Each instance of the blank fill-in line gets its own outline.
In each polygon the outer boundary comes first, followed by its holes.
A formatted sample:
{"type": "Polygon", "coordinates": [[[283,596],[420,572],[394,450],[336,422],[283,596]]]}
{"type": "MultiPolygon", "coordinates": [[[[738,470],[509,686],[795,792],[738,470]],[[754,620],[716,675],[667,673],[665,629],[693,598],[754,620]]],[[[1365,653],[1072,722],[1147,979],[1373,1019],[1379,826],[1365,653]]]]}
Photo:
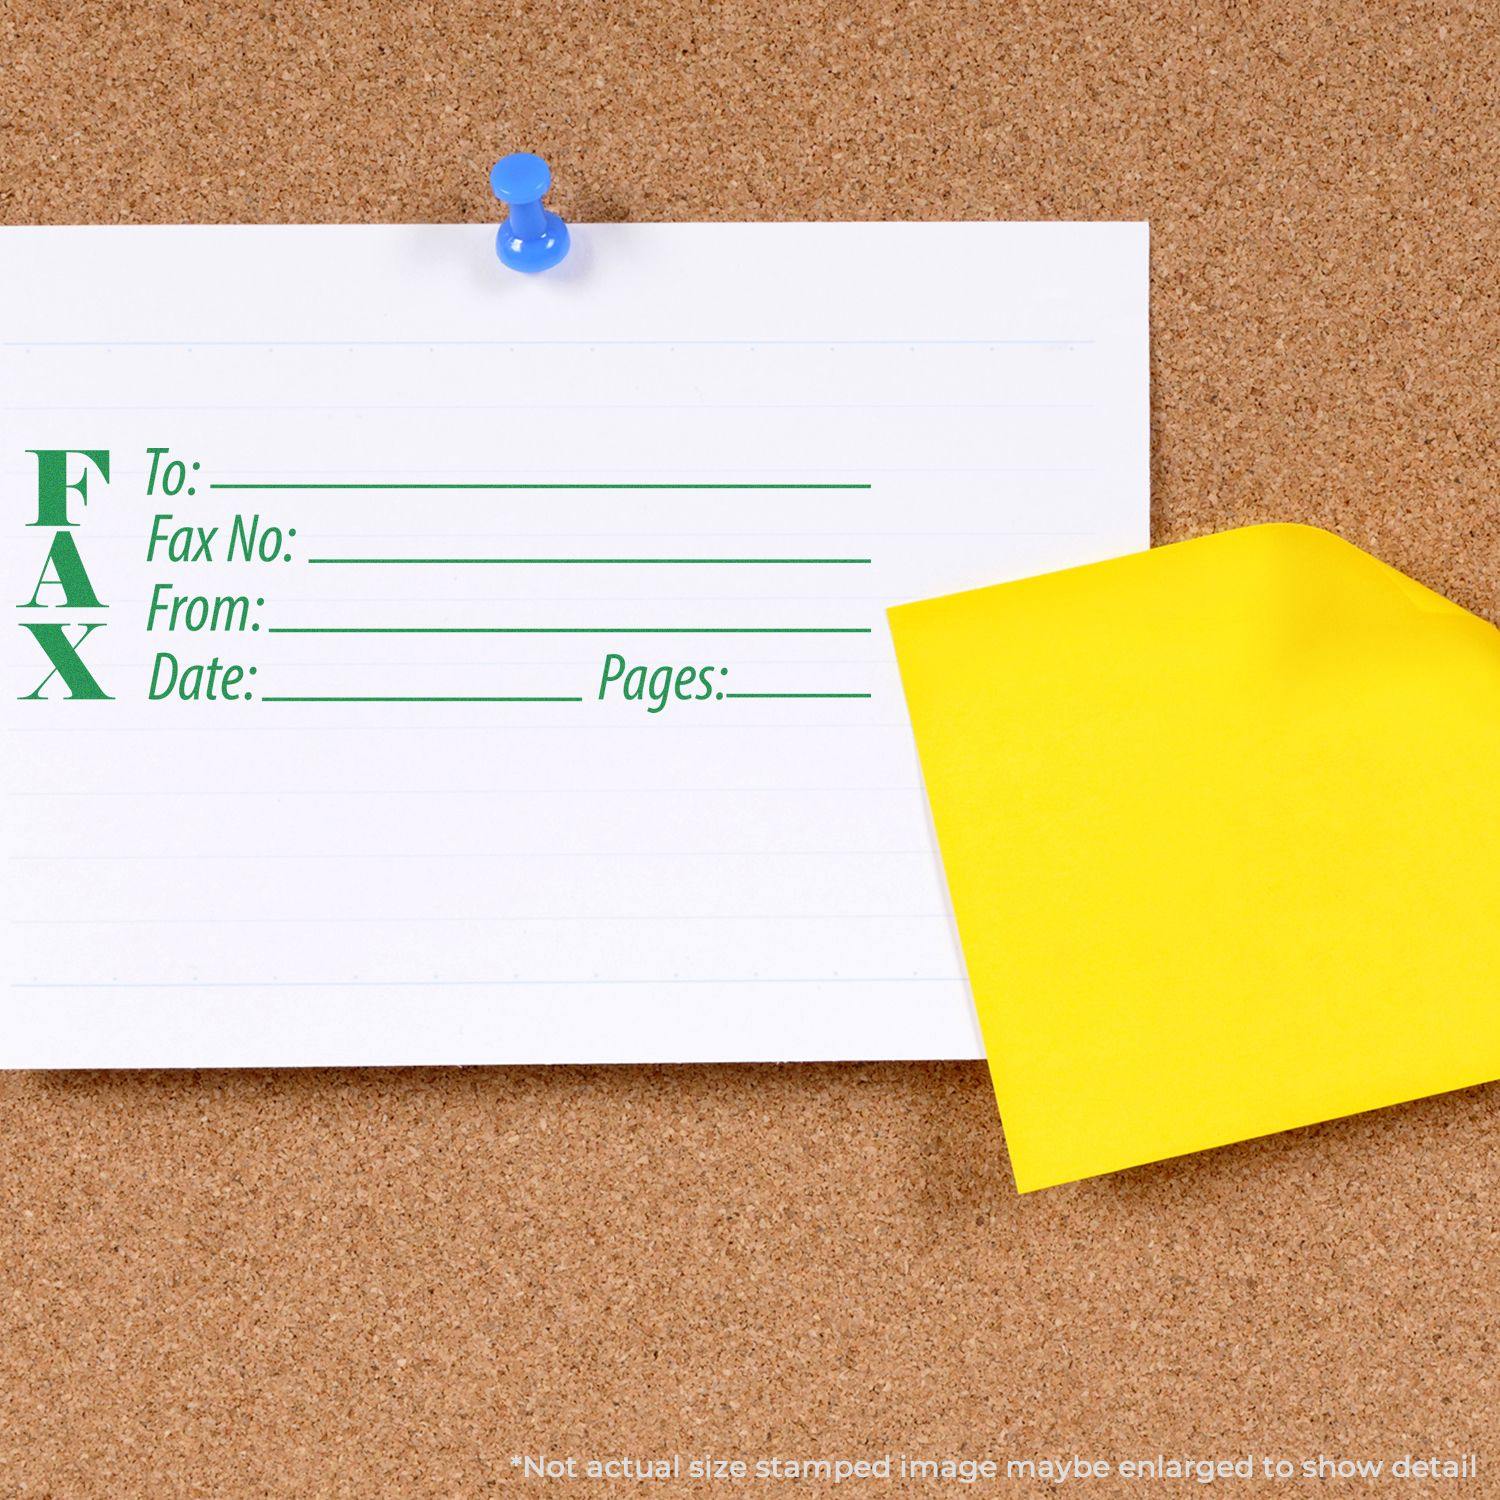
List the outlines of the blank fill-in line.
{"type": "Polygon", "coordinates": [[[582,696],[549,696],[525,695],[491,696],[385,695],[264,695],[261,701],[268,703],[521,703],[578,703],[583,701],[582,696]]]}
{"type": "Polygon", "coordinates": [[[533,627],[273,627],[268,627],[268,633],[307,634],[422,634],[465,635],[470,634],[527,635],[720,634],[871,634],[870,627],[533,627]]]}
{"type": "Polygon", "coordinates": [[[861,491],[872,488],[871,483],[811,482],[736,482],[714,483],[677,482],[341,482],[292,481],[288,482],[211,482],[208,488],[217,490],[284,491],[677,491],[861,491]]]}
{"type": "Polygon", "coordinates": [[[726,692],[723,696],[727,699],[868,699],[873,696],[868,692],[726,692]]]}
{"type": "Polygon", "coordinates": [[[340,558],[314,557],[306,560],[311,565],[521,566],[526,565],[557,566],[583,565],[587,566],[690,565],[782,565],[797,566],[820,565],[870,565],[871,558],[827,557],[455,557],[431,558],[403,557],[354,557],[340,558]]]}

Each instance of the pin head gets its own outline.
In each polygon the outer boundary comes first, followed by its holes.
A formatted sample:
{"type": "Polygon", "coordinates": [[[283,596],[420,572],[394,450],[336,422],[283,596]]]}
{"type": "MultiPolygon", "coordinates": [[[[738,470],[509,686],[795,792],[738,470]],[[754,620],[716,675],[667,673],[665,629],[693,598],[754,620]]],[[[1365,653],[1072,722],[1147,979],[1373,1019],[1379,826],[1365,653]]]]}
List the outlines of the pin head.
{"type": "Polygon", "coordinates": [[[544,159],[531,153],[514,153],[499,160],[491,170],[490,183],[496,198],[508,205],[509,212],[497,235],[496,253],[504,264],[522,272],[539,272],[558,264],[568,252],[570,240],[565,222],[542,206],[541,199],[551,185],[551,173],[544,159]]]}
{"type": "Polygon", "coordinates": [[[519,152],[505,156],[494,164],[490,174],[490,184],[495,197],[506,204],[539,201],[551,187],[551,174],[545,160],[533,153],[519,152]]]}

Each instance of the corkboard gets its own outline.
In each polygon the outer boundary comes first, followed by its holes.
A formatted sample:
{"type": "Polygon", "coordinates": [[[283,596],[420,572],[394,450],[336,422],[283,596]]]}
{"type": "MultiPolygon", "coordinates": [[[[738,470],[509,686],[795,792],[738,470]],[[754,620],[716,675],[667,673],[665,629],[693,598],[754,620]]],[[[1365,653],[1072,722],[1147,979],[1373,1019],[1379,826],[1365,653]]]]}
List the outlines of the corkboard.
{"type": "MultiPolygon", "coordinates": [[[[1500,1087],[1483,1088],[1020,1199],[1012,1191],[981,1066],[862,1066],[6,1076],[0,1083],[0,1493],[55,1496],[442,1495],[603,1492],[518,1477],[511,1454],[971,1455],[1353,1455],[1479,1450],[1488,1479],[1399,1491],[1492,1495],[1500,1485],[1500,1087]]],[[[1492,619],[1500,612],[1500,512],[1494,488],[1496,306],[1494,20],[1481,5],[1332,1],[1320,6],[1114,6],[983,0],[447,3],[214,4],[4,0],[2,218],[9,223],[486,219],[484,170],[498,152],[525,143],[555,163],[557,208],[575,218],[1147,217],[1153,224],[1154,527],[1161,542],[1256,519],[1323,523],[1492,619]]],[[[1091,1494],[1204,1492],[1093,1481],[1091,1494]]],[[[976,1493],[1049,1493],[1003,1480],[976,1493]]],[[[1241,1481],[1238,1494],[1308,1489],[1241,1481]]],[[[615,1483],[609,1494],[689,1489],[615,1483]]],[[[912,1492],[853,1481],[841,1493],[912,1492]]]]}

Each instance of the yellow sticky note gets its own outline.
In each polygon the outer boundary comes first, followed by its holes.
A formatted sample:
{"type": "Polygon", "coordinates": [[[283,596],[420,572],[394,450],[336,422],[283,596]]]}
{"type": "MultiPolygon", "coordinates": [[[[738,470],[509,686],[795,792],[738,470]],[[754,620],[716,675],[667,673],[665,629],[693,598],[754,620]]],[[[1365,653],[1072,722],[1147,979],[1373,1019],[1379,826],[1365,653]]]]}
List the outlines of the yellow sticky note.
{"type": "Polygon", "coordinates": [[[1304,526],[1270,525],[1229,532],[1101,564],[892,609],[891,624],[952,900],[1018,1185],[1025,1191],[1500,1077],[1500,631],[1330,534],[1304,526]]]}

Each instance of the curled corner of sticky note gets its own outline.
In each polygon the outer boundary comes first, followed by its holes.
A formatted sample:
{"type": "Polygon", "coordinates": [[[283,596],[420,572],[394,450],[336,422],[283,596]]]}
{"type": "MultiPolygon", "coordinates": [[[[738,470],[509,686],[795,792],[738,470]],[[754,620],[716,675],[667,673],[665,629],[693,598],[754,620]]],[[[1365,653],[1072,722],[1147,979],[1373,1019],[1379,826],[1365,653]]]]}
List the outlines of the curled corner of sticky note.
{"type": "Polygon", "coordinates": [[[1018,1186],[1025,1191],[1500,1078],[1500,630],[1329,533],[1306,526],[1249,527],[1077,569],[893,608],[890,621],[949,887],[1018,1186]]]}

